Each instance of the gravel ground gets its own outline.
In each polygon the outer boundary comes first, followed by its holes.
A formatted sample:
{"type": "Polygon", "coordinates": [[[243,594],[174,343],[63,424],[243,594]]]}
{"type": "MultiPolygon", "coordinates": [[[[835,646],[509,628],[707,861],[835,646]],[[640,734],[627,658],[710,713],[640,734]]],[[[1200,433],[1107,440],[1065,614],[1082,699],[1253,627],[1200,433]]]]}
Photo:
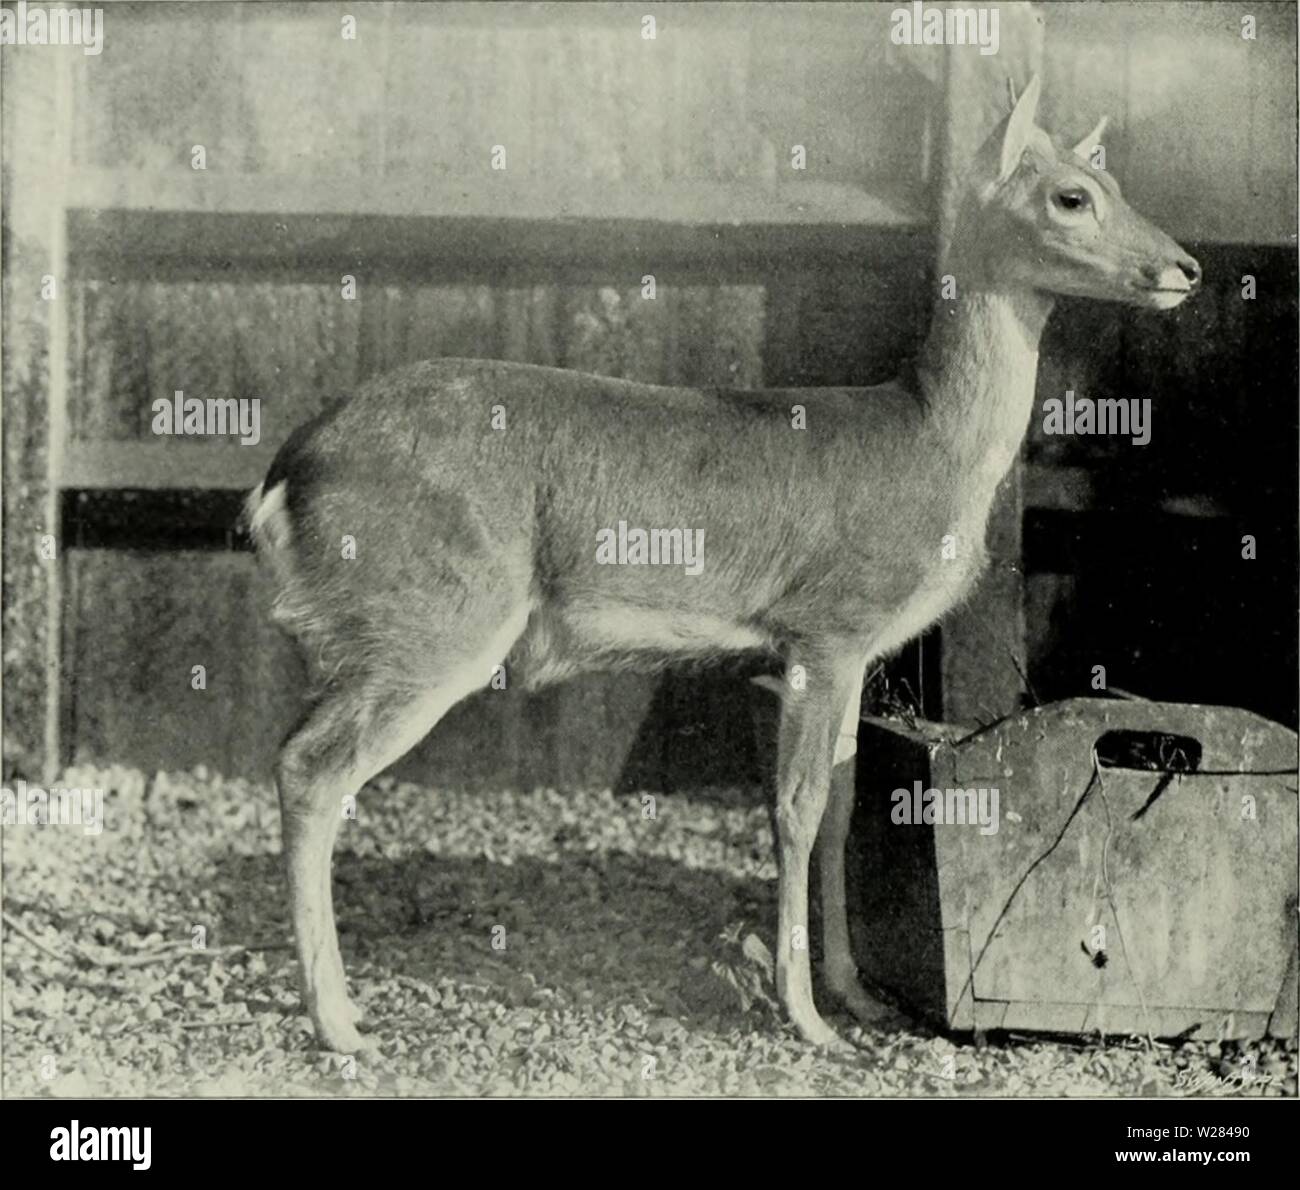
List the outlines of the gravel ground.
{"type": "Polygon", "coordinates": [[[775,1012],[768,964],[775,913],[775,874],[767,812],[737,799],[657,796],[649,818],[640,799],[603,792],[456,794],[381,779],[361,796],[357,821],[345,821],[334,859],[336,903],[351,985],[381,1056],[356,1062],[316,1050],[298,996],[278,855],[278,812],[270,789],[205,773],[144,775],[130,770],[77,768],[61,784],[105,788],[105,830],[94,836],[75,826],[4,828],[4,1093],[9,1096],[378,1095],[1143,1095],[1296,1093],[1295,1043],[1147,1045],[1134,1040],[948,1039],[920,1026],[900,1032],[867,1032],[831,1016],[861,1052],[845,1057],[822,1055],[794,1039],[775,1012]],[[1243,1089],[1242,1070],[1254,1069],[1256,1081],[1243,1089]]]}

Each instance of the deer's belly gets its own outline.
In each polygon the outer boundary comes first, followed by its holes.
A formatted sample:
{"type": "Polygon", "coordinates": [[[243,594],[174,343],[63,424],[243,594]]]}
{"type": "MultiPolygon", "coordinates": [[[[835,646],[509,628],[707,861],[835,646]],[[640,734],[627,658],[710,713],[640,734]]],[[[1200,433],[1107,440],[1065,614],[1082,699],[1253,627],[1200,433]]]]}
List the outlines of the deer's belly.
{"type": "Polygon", "coordinates": [[[770,648],[771,640],[766,634],[733,620],[703,611],[650,609],[617,603],[589,603],[578,606],[536,608],[515,655],[523,668],[525,685],[535,688],[587,670],[653,669],[674,658],[705,657],[770,648]]]}
{"type": "Polygon", "coordinates": [[[582,608],[566,612],[562,619],[579,647],[603,652],[646,651],[689,655],[704,652],[732,652],[756,649],[768,645],[766,637],[752,628],[713,614],[688,610],[660,610],[613,605],[582,608]]]}

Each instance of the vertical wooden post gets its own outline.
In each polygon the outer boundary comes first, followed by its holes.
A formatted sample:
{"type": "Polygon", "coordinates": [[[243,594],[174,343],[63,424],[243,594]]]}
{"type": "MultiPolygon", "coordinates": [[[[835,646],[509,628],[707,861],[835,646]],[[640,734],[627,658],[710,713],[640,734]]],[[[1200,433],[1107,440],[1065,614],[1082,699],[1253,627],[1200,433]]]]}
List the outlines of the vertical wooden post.
{"type": "MultiPolygon", "coordinates": [[[[1027,665],[1022,565],[1023,465],[1017,461],[1001,488],[990,516],[987,539],[990,567],[971,598],[942,622],[940,633],[943,718],[957,723],[986,723],[1019,708],[1027,665]]],[[[999,53],[985,56],[972,46],[946,46],[945,118],[940,132],[942,169],[938,194],[939,259],[942,263],[957,210],[962,174],[976,150],[1009,109],[1008,79],[1013,80],[1018,94],[1042,67],[1043,17],[1028,3],[1001,3],[999,53]]]]}
{"type": "Polygon", "coordinates": [[[69,378],[69,307],[71,299],[71,279],[68,268],[66,203],[72,158],[71,143],[73,111],[71,47],[49,47],[55,66],[53,82],[54,134],[46,191],[50,205],[49,269],[56,285],[55,298],[50,307],[48,349],[48,424],[44,526],[56,543],[56,558],[49,571],[46,596],[45,689],[43,756],[44,779],[48,785],[57,779],[63,763],[63,722],[64,696],[63,619],[68,570],[67,543],[61,540],[63,460],[67,434],[67,409],[69,378]]]}

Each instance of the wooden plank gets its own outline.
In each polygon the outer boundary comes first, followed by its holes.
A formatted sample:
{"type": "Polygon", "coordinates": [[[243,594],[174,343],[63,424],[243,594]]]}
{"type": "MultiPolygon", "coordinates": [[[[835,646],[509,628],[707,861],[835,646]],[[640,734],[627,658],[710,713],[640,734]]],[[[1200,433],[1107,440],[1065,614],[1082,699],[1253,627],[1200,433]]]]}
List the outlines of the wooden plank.
{"type": "Polygon", "coordinates": [[[223,774],[267,780],[277,747],[302,708],[306,683],[295,649],[262,612],[270,593],[250,554],[215,551],[159,552],[76,550],[71,555],[84,630],[74,635],[70,664],[78,676],[74,743],[76,760],[133,764],[145,770],[188,769],[201,762],[223,774]],[[194,665],[205,666],[206,689],[194,690],[194,665]]]}
{"type": "Polygon", "coordinates": [[[581,192],[579,201],[536,185],[504,182],[491,194],[461,187],[449,209],[430,199],[427,178],[410,187],[343,179],[333,184],[252,175],[198,182],[181,174],[152,178],[123,171],[78,171],[79,188],[70,217],[70,255],[80,276],[229,278],[231,267],[260,269],[299,280],[337,280],[341,272],[427,276],[430,262],[437,262],[442,280],[505,270],[519,280],[553,275],[556,266],[607,271],[612,267],[643,270],[649,258],[660,268],[685,266],[698,274],[722,266],[736,279],[759,272],[804,270],[824,261],[859,259],[872,267],[921,256],[930,249],[930,234],[917,213],[855,188],[819,182],[790,184],[772,196],[741,186],[696,181],[659,188],[596,184],[581,192]]]}
{"type": "Polygon", "coordinates": [[[334,283],[343,272],[400,278],[427,278],[433,264],[441,281],[508,275],[515,284],[553,279],[557,271],[601,281],[614,269],[644,270],[647,259],[703,280],[715,279],[721,269],[730,281],[797,273],[825,266],[855,264],[864,270],[933,257],[933,235],[927,227],[835,223],[684,225],[641,220],[552,220],[253,214],[83,210],[70,212],[70,258],[81,277],[223,280],[236,268],[244,276],[334,283]]]}
{"type": "Polygon", "coordinates": [[[150,440],[151,402],[182,388],[190,396],[261,400],[261,429],[265,442],[281,441],[292,427],[351,389],[356,379],[358,322],[372,288],[362,277],[355,302],[341,299],[338,272],[327,283],[318,285],[225,279],[201,285],[120,279],[115,283],[81,279],[74,281],[73,295],[80,313],[72,356],[70,431],[74,441],[150,440]]]}
{"type": "Polygon", "coordinates": [[[277,448],[274,444],[263,443],[245,447],[224,443],[216,445],[186,441],[156,439],[148,442],[76,442],[69,444],[63,463],[53,480],[55,487],[62,490],[127,489],[157,490],[170,489],[250,489],[264,477],[277,448]]]}
{"type": "Polygon", "coordinates": [[[576,189],[611,179],[649,185],[704,176],[766,187],[772,162],[787,163],[792,142],[806,143],[812,173],[827,183],[882,177],[920,195],[914,116],[900,72],[886,68],[889,12],[870,5],[730,5],[711,15],[699,4],[664,10],[657,40],[641,39],[642,12],[579,4],[531,10],[480,6],[460,19],[445,5],[361,6],[356,40],[339,38],[338,14],[314,5],[216,6],[187,22],[155,5],[125,9],[114,18],[113,61],[87,73],[92,83],[85,109],[77,111],[78,161],[108,168],[118,164],[190,174],[189,147],[202,143],[208,155],[206,175],[291,168],[329,182],[342,175],[378,177],[389,171],[419,177],[427,186],[485,176],[493,143],[507,146],[510,175],[569,179],[576,189]]]}
{"type": "Polygon", "coordinates": [[[247,147],[239,101],[242,87],[239,29],[241,5],[208,4],[176,6],[148,4],[108,6],[105,22],[105,53],[92,57],[78,56],[86,83],[84,101],[71,113],[77,137],[77,163],[106,167],[127,163],[139,169],[178,168],[190,173],[191,147],[203,145],[209,168],[222,169],[240,161],[247,147]],[[171,17],[157,20],[170,8],[171,17]]]}
{"type": "Polygon", "coordinates": [[[3,103],[0,107],[4,158],[4,234],[2,246],[5,287],[0,309],[3,319],[3,498],[0,502],[4,579],[3,745],[7,771],[38,777],[43,767],[49,686],[46,639],[53,571],[62,561],[42,559],[37,549],[54,510],[47,499],[47,447],[50,307],[57,303],[42,300],[42,276],[50,271],[51,210],[44,183],[57,139],[54,128],[56,109],[50,58],[3,50],[3,103]],[[24,179],[38,179],[35,185],[23,185],[24,179]]]}
{"type": "Polygon", "coordinates": [[[341,216],[362,212],[377,216],[530,220],[561,219],[631,220],[687,226],[770,224],[823,224],[902,228],[920,225],[922,213],[895,197],[877,195],[859,187],[814,179],[779,181],[764,187],[692,179],[640,186],[609,182],[579,185],[532,177],[432,180],[424,173],[391,173],[381,178],[233,173],[177,170],[162,172],[81,167],[70,174],[68,206],[90,211],[107,209],[158,212],[247,213],[341,216]]]}
{"type": "MultiPolygon", "coordinates": [[[[386,76],[383,67],[385,16],[369,3],[358,7],[358,37],[344,40],[339,21],[345,9],[315,12],[297,5],[231,5],[241,16],[243,46],[235,47],[228,40],[206,48],[223,68],[203,114],[220,113],[231,127],[231,143],[224,156],[209,160],[206,176],[184,171],[200,184],[240,168],[258,174],[289,168],[324,182],[350,177],[378,177],[382,166],[380,147],[384,141],[386,76]]],[[[427,128],[449,114],[423,105],[417,89],[392,98],[419,112],[427,128]]]]}
{"type": "Polygon", "coordinates": [[[55,117],[51,169],[42,182],[50,201],[49,268],[58,288],[56,299],[50,304],[48,366],[49,393],[48,450],[46,459],[45,530],[57,542],[58,560],[49,569],[45,646],[45,672],[44,777],[48,785],[59,775],[64,757],[64,692],[69,675],[63,653],[64,587],[66,560],[65,544],[60,540],[61,496],[56,480],[63,466],[67,431],[70,354],[69,308],[71,301],[66,209],[71,162],[72,78],[68,53],[54,55],[53,93],[55,117]]]}

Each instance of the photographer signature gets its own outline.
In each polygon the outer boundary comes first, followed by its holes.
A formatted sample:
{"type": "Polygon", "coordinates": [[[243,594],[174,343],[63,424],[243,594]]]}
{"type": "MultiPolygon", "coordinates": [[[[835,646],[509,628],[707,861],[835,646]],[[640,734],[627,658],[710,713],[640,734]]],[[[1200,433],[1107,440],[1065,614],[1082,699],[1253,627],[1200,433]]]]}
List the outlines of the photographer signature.
{"type": "Polygon", "coordinates": [[[1190,1092],[1203,1091],[1226,1091],[1238,1092],[1253,1089],[1261,1090],[1268,1086],[1282,1086],[1283,1079],[1274,1074],[1259,1073],[1252,1066],[1248,1065],[1242,1069],[1222,1076],[1209,1071],[1196,1072],[1181,1070],[1175,1072],[1174,1084],[1178,1089],[1190,1092]]]}

